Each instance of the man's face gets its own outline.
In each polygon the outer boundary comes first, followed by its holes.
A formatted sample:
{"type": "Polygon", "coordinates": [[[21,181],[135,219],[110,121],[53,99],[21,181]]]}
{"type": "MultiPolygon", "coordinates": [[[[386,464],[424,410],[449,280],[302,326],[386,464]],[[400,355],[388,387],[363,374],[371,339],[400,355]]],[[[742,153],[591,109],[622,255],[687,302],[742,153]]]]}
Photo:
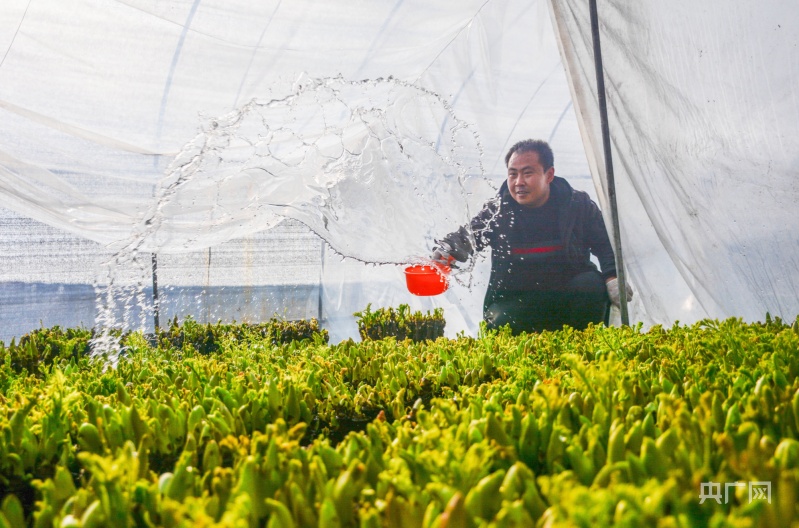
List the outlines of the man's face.
{"type": "Polygon", "coordinates": [[[550,190],[549,186],[554,177],[554,166],[545,171],[540,162],[538,153],[533,151],[517,152],[513,153],[508,162],[508,188],[513,199],[521,205],[529,207],[538,207],[545,204],[549,197],[550,190]]]}

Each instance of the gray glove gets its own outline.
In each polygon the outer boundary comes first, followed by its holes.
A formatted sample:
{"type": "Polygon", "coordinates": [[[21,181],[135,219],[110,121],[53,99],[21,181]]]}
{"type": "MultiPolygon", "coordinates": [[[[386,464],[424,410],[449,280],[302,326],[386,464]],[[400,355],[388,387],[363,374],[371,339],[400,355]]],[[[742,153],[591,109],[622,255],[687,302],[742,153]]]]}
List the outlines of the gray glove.
{"type": "MultiPolygon", "coordinates": [[[[618,279],[615,277],[605,283],[611,303],[615,306],[620,307],[620,291],[618,279]]],[[[634,292],[632,287],[628,281],[626,281],[626,299],[628,302],[633,298],[634,292]]]]}
{"type": "Polygon", "coordinates": [[[472,252],[472,245],[469,239],[468,233],[463,226],[458,231],[449,235],[441,240],[436,240],[436,245],[434,248],[433,260],[439,261],[445,264],[452,264],[452,261],[465,262],[467,261],[472,252]]]}
{"type": "Polygon", "coordinates": [[[435,248],[431,259],[436,263],[443,266],[451,266],[456,259],[445,250],[441,248],[435,248]]]}

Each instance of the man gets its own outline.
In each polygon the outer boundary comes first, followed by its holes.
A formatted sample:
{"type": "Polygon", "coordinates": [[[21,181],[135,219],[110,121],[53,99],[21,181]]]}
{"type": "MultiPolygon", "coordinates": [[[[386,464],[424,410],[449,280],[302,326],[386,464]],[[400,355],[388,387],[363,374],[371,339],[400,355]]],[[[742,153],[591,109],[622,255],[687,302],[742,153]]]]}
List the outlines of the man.
{"type": "MultiPolygon", "coordinates": [[[[512,145],[505,158],[508,176],[495,199],[487,204],[471,222],[469,228],[463,227],[438,242],[433,257],[438,262],[466,261],[470,256],[488,246],[492,248],[491,276],[484,302],[484,319],[491,330],[509,324],[514,333],[561,329],[564,324],[582,330],[590,323],[605,322],[609,299],[616,306],[620,302],[614,255],[600,210],[585,192],[574,190],[565,179],[555,176],[553,152],[546,142],[538,140],[525,140],[512,145]],[[591,261],[590,253],[598,257],[601,273],[591,261]]],[[[628,298],[632,297],[632,290],[628,288],[628,298]]]]}

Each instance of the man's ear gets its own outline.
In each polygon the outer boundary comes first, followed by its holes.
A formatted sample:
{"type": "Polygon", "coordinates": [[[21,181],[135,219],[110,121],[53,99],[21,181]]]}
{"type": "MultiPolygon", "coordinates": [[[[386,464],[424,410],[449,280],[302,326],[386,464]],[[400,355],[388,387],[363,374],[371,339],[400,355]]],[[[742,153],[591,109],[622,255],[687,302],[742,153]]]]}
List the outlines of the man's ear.
{"type": "Polygon", "coordinates": [[[546,176],[546,180],[548,184],[552,182],[554,178],[555,173],[555,169],[554,166],[548,169],[545,174],[546,176]]]}

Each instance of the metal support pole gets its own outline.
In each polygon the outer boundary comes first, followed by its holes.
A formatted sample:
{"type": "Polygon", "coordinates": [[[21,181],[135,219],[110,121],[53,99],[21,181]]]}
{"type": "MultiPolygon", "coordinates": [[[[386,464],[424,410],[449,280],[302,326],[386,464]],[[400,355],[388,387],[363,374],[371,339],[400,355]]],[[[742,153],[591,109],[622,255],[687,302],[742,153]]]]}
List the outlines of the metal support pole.
{"type": "Polygon", "coordinates": [[[596,0],[590,0],[590,12],[598,98],[600,114],[606,173],[608,185],[608,195],[611,209],[617,273],[617,278],[619,283],[621,320],[622,324],[629,326],[629,319],[626,292],[626,280],[623,261],[619,219],[616,196],[615,181],[612,163],[612,157],[608,121],[606,98],[600,41],[598,17],[596,0]]]}
{"type": "Polygon", "coordinates": [[[159,297],[158,293],[157,270],[157,257],[155,253],[152,253],[152,272],[153,294],[154,320],[154,331],[156,334],[159,327],[159,297]]]}
{"type": "Polygon", "coordinates": [[[210,246],[208,249],[208,254],[206,272],[206,285],[202,292],[203,296],[203,300],[205,307],[205,323],[211,323],[210,310],[210,293],[211,289],[210,280],[210,272],[212,261],[212,249],[210,246]]]}
{"type": "Polygon", "coordinates": [[[326,243],[324,239],[321,239],[320,260],[319,292],[318,293],[318,314],[317,319],[320,326],[322,325],[323,315],[323,289],[324,285],[323,278],[325,259],[325,247],[326,243]]]}

